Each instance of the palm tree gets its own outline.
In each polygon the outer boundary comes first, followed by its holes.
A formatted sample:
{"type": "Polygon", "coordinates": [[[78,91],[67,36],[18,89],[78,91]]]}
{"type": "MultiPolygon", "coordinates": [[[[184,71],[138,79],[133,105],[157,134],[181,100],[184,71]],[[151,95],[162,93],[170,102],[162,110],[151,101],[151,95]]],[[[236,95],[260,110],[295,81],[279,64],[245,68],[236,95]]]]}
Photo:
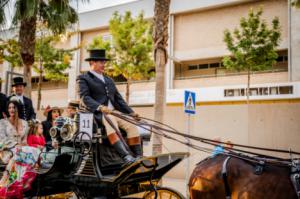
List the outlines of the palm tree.
{"type": "MultiPolygon", "coordinates": [[[[158,122],[163,122],[164,111],[165,103],[166,90],[165,85],[165,68],[167,61],[167,50],[168,32],[169,10],[170,4],[170,0],[155,0],[154,17],[154,30],[153,35],[154,45],[154,56],[156,71],[156,81],[155,94],[154,117],[158,122]]],[[[153,141],[153,147],[152,152],[154,155],[162,153],[162,139],[160,135],[154,134],[153,141]]]]}
{"type": "Polygon", "coordinates": [[[300,0],[293,0],[292,3],[292,5],[298,8],[300,8],[300,0]]]}
{"type": "MultiPolygon", "coordinates": [[[[27,83],[25,94],[31,98],[31,71],[34,60],[36,38],[36,34],[37,24],[46,24],[47,28],[51,30],[55,34],[60,34],[65,32],[70,25],[75,23],[78,19],[77,13],[70,5],[70,0],[16,0],[14,5],[15,9],[13,15],[13,19],[12,21],[14,26],[19,28],[19,43],[21,48],[20,53],[22,60],[23,64],[23,68],[24,78],[27,83]]],[[[0,24],[5,24],[5,14],[4,9],[9,6],[9,0],[0,0],[0,24]]]]}

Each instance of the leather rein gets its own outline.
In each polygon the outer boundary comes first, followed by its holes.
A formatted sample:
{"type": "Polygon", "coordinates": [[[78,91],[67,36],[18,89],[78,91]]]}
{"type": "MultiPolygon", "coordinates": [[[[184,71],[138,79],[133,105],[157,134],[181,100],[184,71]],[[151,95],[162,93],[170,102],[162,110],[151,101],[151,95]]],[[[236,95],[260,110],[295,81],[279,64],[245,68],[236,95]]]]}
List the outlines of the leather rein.
{"type": "MultiPolygon", "coordinates": [[[[128,122],[166,138],[180,143],[197,150],[208,153],[210,153],[214,150],[209,148],[199,146],[191,143],[188,139],[215,146],[222,144],[226,144],[225,142],[219,141],[182,133],[170,126],[154,120],[147,118],[143,117],[139,117],[140,120],[136,120],[135,118],[130,115],[118,112],[113,111],[109,113],[115,116],[128,122]],[[171,134],[183,137],[185,139],[184,141],[176,138],[168,134],[171,134]]],[[[225,151],[220,153],[241,159],[258,164],[263,164],[267,163],[272,164],[279,166],[289,166],[289,167],[293,166],[293,159],[285,159],[273,156],[266,155],[246,150],[247,149],[252,149],[264,151],[267,151],[292,155],[300,155],[300,152],[292,151],[293,150],[274,149],[270,148],[260,147],[231,143],[232,146],[238,147],[243,149],[223,147],[225,151]],[[257,157],[250,156],[241,153],[251,154],[257,157]]]]}

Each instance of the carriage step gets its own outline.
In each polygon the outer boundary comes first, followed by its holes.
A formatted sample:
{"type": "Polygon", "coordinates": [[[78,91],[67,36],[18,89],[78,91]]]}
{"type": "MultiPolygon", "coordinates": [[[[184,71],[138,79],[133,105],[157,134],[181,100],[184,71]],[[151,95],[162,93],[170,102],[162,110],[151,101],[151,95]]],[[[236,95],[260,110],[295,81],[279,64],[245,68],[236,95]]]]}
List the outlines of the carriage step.
{"type": "Polygon", "coordinates": [[[87,155],[83,161],[82,159],[81,166],[80,164],[78,171],[77,169],[76,175],[89,176],[96,176],[93,164],[92,155],[88,155],[88,157],[87,155]]]}

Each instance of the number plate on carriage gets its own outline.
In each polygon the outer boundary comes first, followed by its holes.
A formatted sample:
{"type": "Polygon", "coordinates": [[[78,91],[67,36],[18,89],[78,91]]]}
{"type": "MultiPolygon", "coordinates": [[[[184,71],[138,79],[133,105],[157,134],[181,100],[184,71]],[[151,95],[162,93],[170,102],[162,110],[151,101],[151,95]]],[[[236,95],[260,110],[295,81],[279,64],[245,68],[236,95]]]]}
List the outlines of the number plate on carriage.
{"type": "Polygon", "coordinates": [[[89,136],[90,134],[90,139],[87,135],[83,135],[82,139],[85,140],[90,140],[91,137],[92,139],[93,127],[93,114],[89,113],[80,113],[79,119],[80,117],[79,126],[79,130],[80,132],[84,132],[88,134],[89,136]]]}

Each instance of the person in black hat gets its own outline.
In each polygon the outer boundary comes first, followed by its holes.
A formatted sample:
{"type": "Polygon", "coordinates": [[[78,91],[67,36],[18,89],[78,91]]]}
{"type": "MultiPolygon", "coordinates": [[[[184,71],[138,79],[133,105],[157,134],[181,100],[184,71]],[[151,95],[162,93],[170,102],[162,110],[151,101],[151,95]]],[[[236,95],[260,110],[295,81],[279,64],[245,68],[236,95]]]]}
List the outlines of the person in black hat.
{"type": "Polygon", "coordinates": [[[131,109],[124,100],[118,91],[113,80],[105,75],[104,74],[105,63],[109,60],[105,55],[105,50],[101,49],[90,50],[90,57],[84,60],[89,61],[90,71],[82,75],[78,76],[77,80],[78,90],[82,105],[88,110],[94,113],[96,119],[99,125],[104,125],[107,133],[108,139],[125,163],[125,165],[133,163],[136,159],[142,157],[141,142],[137,126],[134,125],[118,118],[108,114],[108,118],[112,121],[115,127],[120,127],[127,132],[127,140],[129,147],[136,157],[133,157],[114,129],[111,126],[103,116],[102,112],[108,112],[111,110],[115,110],[123,113],[130,114],[137,119],[139,115],[131,109]]]}
{"type": "Polygon", "coordinates": [[[74,119],[76,113],[79,108],[79,101],[77,100],[70,100],[67,107],[67,115],[69,118],[74,119]]]}
{"type": "Polygon", "coordinates": [[[6,109],[5,111],[7,103],[7,99],[6,95],[0,92],[0,119],[2,119],[6,117],[7,116],[6,109]]]}
{"type": "Polygon", "coordinates": [[[20,107],[21,112],[20,110],[19,116],[20,118],[25,120],[28,121],[36,118],[36,114],[33,107],[32,100],[24,96],[24,91],[25,87],[27,84],[28,83],[24,82],[22,77],[15,77],[14,79],[13,77],[13,82],[12,86],[14,94],[13,95],[9,97],[9,100],[12,96],[16,96],[19,101],[20,107]]]}

